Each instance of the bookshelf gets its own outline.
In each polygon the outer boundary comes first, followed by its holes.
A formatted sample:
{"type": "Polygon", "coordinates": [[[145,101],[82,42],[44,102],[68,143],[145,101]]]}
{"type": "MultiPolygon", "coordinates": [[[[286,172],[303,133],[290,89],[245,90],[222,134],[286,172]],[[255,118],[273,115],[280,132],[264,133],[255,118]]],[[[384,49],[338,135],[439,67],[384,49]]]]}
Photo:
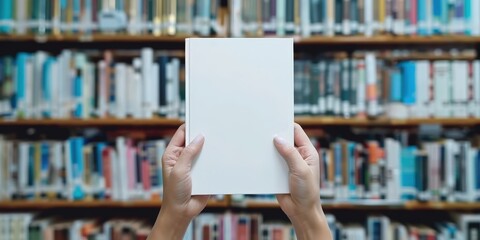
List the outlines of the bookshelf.
{"type": "MultiPolygon", "coordinates": [[[[184,38],[193,37],[203,37],[194,35],[189,36],[185,35],[166,36],[117,34],[115,35],[102,34],[82,35],[70,34],[72,35],[46,35],[42,36],[30,35],[0,35],[0,44],[7,46],[26,46],[46,48],[49,47],[55,48],[59,44],[65,47],[86,47],[111,48],[113,45],[116,48],[126,48],[133,49],[141,44],[145,47],[149,46],[173,49],[184,49],[184,38]]],[[[382,35],[370,36],[314,36],[310,37],[288,36],[294,38],[295,47],[301,49],[305,47],[310,48],[338,47],[358,49],[370,49],[390,47],[421,48],[433,48],[442,47],[442,48],[467,47],[474,48],[480,44],[480,37],[474,36],[447,35],[445,36],[404,36],[382,35]]]]}
{"type": "MultiPolygon", "coordinates": [[[[296,117],[294,120],[304,128],[341,127],[413,127],[428,124],[446,126],[473,126],[480,125],[480,118],[423,118],[401,119],[391,119],[383,118],[373,119],[329,117],[296,117]]],[[[151,128],[155,127],[162,128],[170,128],[175,129],[185,122],[179,119],[171,119],[158,117],[150,119],[117,119],[113,118],[99,119],[54,119],[32,120],[0,120],[0,128],[37,127],[52,127],[75,128],[85,128],[89,127],[102,128],[151,128]]]]}
{"type": "MultiPolygon", "coordinates": [[[[161,208],[162,204],[161,200],[154,200],[122,201],[100,200],[67,201],[57,200],[38,200],[32,201],[22,200],[20,201],[0,201],[0,212],[12,210],[20,210],[24,211],[29,210],[67,209],[110,208],[111,209],[124,210],[161,208]]],[[[325,200],[322,203],[322,208],[327,211],[338,210],[356,210],[360,211],[365,210],[397,210],[414,211],[418,210],[437,211],[480,211],[480,203],[474,202],[457,202],[453,203],[445,202],[421,202],[417,201],[397,202],[381,201],[383,200],[373,201],[359,201],[349,202],[341,201],[337,202],[325,200]]],[[[227,197],[225,200],[210,200],[207,204],[207,208],[231,209],[232,208],[240,210],[245,209],[257,210],[266,209],[280,209],[279,203],[268,201],[248,201],[244,203],[231,202],[227,197]]]]}
{"type": "MultiPolygon", "coordinates": [[[[95,200],[73,201],[51,200],[47,200],[27,201],[24,200],[20,201],[0,201],[0,211],[13,210],[37,210],[56,209],[60,208],[67,209],[99,208],[128,209],[158,208],[160,208],[162,204],[162,200],[136,201],[121,201],[99,200],[95,200]]],[[[208,208],[228,208],[229,204],[227,200],[217,201],[219,200],[210,200],[207,205],[208,208]]]]}

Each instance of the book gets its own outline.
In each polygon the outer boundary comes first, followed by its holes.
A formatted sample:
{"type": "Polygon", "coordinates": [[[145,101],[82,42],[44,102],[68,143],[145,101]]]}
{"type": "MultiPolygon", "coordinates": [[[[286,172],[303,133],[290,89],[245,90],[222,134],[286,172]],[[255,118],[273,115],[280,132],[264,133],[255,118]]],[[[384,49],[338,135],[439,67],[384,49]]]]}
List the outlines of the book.
{"type": "Polygon", "coordinates": [[[261,194],[270,193],[288,193],[287,165],[278,154],[273,144],[273,139],[275,135],[285,138],[289,145],[293,143],[293,39],[188,39],[186,43],[187,68],[186,97],[186,146],[198,135],[204,134],[206,141],[201,153],[192,168],[192,194],[256,193],[261,194]],[[224,118],[211,119],[205,111],[215,111],[222,109],[224,118]],[[263,126],[259,129],[252,128],[252,124],[244,125],[248,122],[268,122],[268,127],[263,126]],[[240,124],[235,130],[225,125],[225,121],[232,121],[240,124]],[[267,95],[261,90],[274,85],[277,90],[267,95]],[[212,67],[227,62],[231,63],[222,68],[212,71],[212,67]],[[238,181],[244,173],[252,177],[247,181],[238,181]],[[217,92],[215,97],[205,97],[204,92],[217,92]],[[237,153],[225,161],[223,156],[229,155],[233,152],[237,153]],[[257,161],[262,161],[262,164],[252,168],[257,161]],[[212,168],[223,170],[211,172],[212,168]],[[258,87],[254,89],[250,88],[252,84],[258,87]],[[243,150],[237,149],[241,144],[243,150]],[[255,135],[255,141],[250,137],[255,135]],[[224,100],[217,101],[218,97],[224,100]],[[252,154],[257,157],[251,158],[252,154]]]}

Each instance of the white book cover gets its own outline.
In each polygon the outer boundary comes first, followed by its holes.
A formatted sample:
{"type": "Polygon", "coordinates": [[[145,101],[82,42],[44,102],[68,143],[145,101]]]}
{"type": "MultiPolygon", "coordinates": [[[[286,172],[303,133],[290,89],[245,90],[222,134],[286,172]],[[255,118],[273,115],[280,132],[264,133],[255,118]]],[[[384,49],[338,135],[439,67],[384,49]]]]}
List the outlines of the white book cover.
{"type": "Polygon", "coordinates": [[[293,144],[293,38],[279,39],[262,38],[240,39],[186,39],[186,140],[187,144],[200,134],[205,135],[205,143],[201,152],[192,169],[192,194],[255,194],[288,193],[288,167],[274,146],[273,140],[276,135],[284,138],[288,143],[293,144]]]}
{"type": "Polygon", "coordinates": [[[124,63],[120,63],[115,65],[115,109],[114,113],[116,118],[125,118],[127,113],[126,112],[126,104],[127,106],[126,97],[125,99],[127,90],[126,87],[126,81],[127,67],[124,63]]]}
{"type": "Polygon", "coordinates": [[[450,115],[449,108],[450,110],[450,88],[449,90],[450,84],[450,71],[451,69],[449,61],[445,61],[436,61],[433,65],[434,71],[433,76],[434,74],[434,101],[435,111],[434,113],[435,117],[449,117],[450,115]]]}
{"type": "Polygon", "coordinates": [[[152,96],[153,94],[151,93],[153,89],[152,84],[152,74],[151,76],[153,65],[153,56],[154,54],[152,48],[144,48],[141,52],[141,57],[142,65],[141,69],[142,77],[142,87],[143,85],[142,98],[143,96],[142,102],[143,118],[150,118],[153,116],[153,112],[152,108],[153,108],[152,96]]]}
{"type": "Polygon", "coordinates": [[[428,117],[428,109],[426,105],[429,100],[429,93],[430,71],[430,65],[429,61],[416,61],[416,69],[415,73],[416,75],[415,79],[416,89],[416,102],[413,109],[415,110],[410,113],[414,117],[423,118],[428,117]]]}

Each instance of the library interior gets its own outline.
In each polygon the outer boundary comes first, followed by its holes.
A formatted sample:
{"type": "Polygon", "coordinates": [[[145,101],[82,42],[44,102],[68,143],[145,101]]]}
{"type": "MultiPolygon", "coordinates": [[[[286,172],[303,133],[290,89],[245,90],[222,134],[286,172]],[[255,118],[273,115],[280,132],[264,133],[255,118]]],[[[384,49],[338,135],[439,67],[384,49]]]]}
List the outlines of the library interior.
{"type": "MultiPolygon", "coordinates": [[[[185,123],[187,106],[185,42],[187,38],[293,38],[293,118],[305,131],[319,156],[320,190],[319,197],[333,240],[480,240],[480,132],[480,88],[480,1],[476,0],[0,0],[0,240],[147,240],[162,205],[164,183],[162,157],[176,130],[185,123]]],[[[275,195],[232,194],[211,196],[205,209],[189,223],[183,240],[297,240],[293,225],[280,207],[275,195]]]]}

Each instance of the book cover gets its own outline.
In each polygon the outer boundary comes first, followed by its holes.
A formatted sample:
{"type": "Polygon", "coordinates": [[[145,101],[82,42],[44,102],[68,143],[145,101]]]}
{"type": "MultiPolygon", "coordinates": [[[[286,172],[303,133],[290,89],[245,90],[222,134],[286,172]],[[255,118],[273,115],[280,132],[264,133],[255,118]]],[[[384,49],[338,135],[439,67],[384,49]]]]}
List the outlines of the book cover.
{"type": "Polygon", "coordinates": [[[203,134],[206,140],[201,153],[193,166],[192,174],[193,194],[231,194],[240,193],[247,194],[288,193],[288,167],[273,145],[273,139],[275,135],[285,138],[289,144],[293,144],[293,39],[188,39],[186,43],[186,69],[187,73],[186,88],[187,101],[186,126],[186,145],[198,135],[203,134]],[[276,90],[266,92],[271,86],[275,86],[276,90]],[[221,171],[212,171],[212,169],[221,169],[221,171]],[[225,66],[220,70],[219,65],[225,66]]]}

